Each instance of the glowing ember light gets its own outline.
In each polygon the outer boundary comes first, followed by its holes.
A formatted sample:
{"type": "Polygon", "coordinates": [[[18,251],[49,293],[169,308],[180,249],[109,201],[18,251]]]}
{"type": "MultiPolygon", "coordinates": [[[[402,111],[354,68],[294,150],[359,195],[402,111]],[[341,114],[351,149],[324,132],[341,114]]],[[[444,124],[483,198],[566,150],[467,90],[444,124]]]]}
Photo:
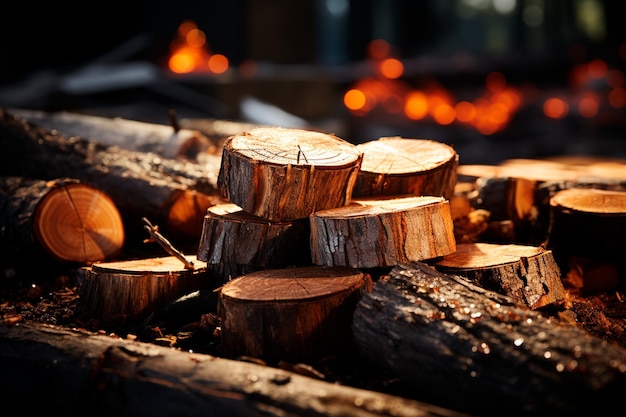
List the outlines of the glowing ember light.
{"type": "Polygon", "coordinates": [[[228,59],[224,56],[220,54],[212,55],[206,42],[206,36],[204,32],[198,28],[194,21],[185,20],[180,24],[177,32],[178,36],[171,44],[171,53],[168,62],[168,66],[171,71],[179,74],[204,71],[219,74],[226,72],[229,65],[228,59]]]}
{"type": "Polygon", "coordinates": [[[599,79],[605,77],[608,71],[608,67],[606,62],[600,59],[594,59],[587,64],[587,69],[588,73],[591,78],[599,79]]]}
{"type": "Polygon", "coordinates": [[[472,122],[476,116],[476,110],[475,106],[471,103],[467,101],[461,101],[455,105],[455,111],[457,120],[461,122],[468,123],[472,122]]]}
{"type": "Polygon", "coordinates": [[[434,108],[432,115],[434,120],[441,125],[448,125],[452,123],[455,119],[455,112],[454,108],[450,105],[446,103],[441,103],[434,108]]]}
{"type": "Polygon", "coordinates": [[[598,99],[596,95],[592,93],[588,93],[580,100],[578,106],[578,110],[581,116],[585,118],[589,118],[593,117],[597,115],[599,110],[599,103],[598,99]]]}
{"type": "Polygon", "coordinates": [[[615,88],[610,91],[608,96],[609,104],[613,107],[618,109],[622,108],[626,106],[626,90],[620,87],[619,88],[615,88]]]}
{"type": "Polygon", "coordinates": [[[402,76],[404,71],[404,66],[400,60],[393,58],[385,58],[379,65],[379,71],[382,76],[386,78],[392,79],[396,79],[402,76]]]}
{"type": "Polygon", "coordinates": [[[499,72],[492,72],[487,75],[486,80],[486,87],[488,91],[496,93],[505,89],[507,83],[505,78],[503,74],[499,72]]]}
{"type": "Polygon", "coordinates": [[[366,95],[361,90],[355,89],[351,89],[344,94],[344,104],[349,110],[356,111],[360,110],[364,108],[366,103],[366,95]]]}
{"type": "Polygon", "coordinates": [[[370,42],[367,47],[368,56],[374,59],[383,59],[389,56],[391,49],[390,44],[386,41],[382,39],[375,39],[370,42]]]}
{"type": "Polygon", "coordinates": [[[221,74],[227,71],[229,64],[227,57],[221,54],[214,54],[209,58],[208,63],[208,67],[210,71],[217,74],[221,74]]]}
{"type": "Polygon", "coordinates": [[[562,99],[553,97],[548,99],[544,102],[543,109],[544,114],[548,117],[554,119],[562,119],[566,117],[569,112],[569,105],[562,99]]]}
{"type": "Polygon", "coordinates": [[[428,101],[427,96],[423,93],[419,91],[411,91],[407,96],[405,100],[404,111],[405,115],[410,119],[415,120],[420,120],[427,116],[428,110],[428,101]]]}

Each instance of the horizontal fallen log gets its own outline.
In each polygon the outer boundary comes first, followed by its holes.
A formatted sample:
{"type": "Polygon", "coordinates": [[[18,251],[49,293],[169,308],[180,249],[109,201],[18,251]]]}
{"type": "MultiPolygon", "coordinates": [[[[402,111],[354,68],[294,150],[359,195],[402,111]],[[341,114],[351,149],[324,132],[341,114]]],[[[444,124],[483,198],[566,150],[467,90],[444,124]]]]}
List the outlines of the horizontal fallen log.
{"type": "Polygon", "coordinates": [[[132,236],[132,231],[143,233],[142,217],[146,217],[161,227],[171,237],[198,242],[206,209],[218,202],[223,202],[217,187],[218,166],[184,163],[149,153],[129,151],[118,147],[105,146],[96,142],[76,137],[68,137],[29,123],[5,110],[0,109],[0,175],[25,177],[46,180],[70,176],[100,189],[109,195],[122,215],[128,236],[132,236]]]}
{"type": "Polygon", "coordinates": [[[208,355],[192,353],[114,337],[49,326],[23,323],[13,326],[0,326],[0,388],[4,406],[19,410],[22,414],[39,413],[73,416],[77,415],[152,417],[225,415],[248,417],[264,415],[287,416],[341,416],[460,417],[464,414],[428,404],[391,395],[332,383],[280,369],[247,362],[224,359],[208,355]]]}
{"type": "Polygon", "coordinates": [[[482,415],[606,415],[622,406],[626,380],[626,348],[593,335],[574,325],[548,317],[515,303],[512,298],[485,290],[460,277],[441,273],[423,263],[409,265],[399,265],[377,281],[370,293],[363,296],[357,305],[353,323],[353,334],[360,351],[374,364],[406,384],[408,398],[430,398],[429,402],[482,415]]]}

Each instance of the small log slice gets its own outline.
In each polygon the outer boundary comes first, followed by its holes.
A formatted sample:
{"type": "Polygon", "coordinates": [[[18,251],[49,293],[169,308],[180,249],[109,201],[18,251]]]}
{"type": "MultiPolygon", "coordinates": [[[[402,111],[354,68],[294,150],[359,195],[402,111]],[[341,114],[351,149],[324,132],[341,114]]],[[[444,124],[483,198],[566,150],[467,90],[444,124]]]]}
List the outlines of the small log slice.
{"type": "Polygon", "coordinates": [[[218,184],[224,197],[248,213],[274,221],[287,221],[305,218],[315,211],[342,206],[350,201],[354,185],[360,168],[363,155],[354,145],[331,134],[298,129],[260,127],[231,137],[225,141],[218,180],[218,184]]]}
{"type": "Polygon", "coordinates": [[[121,216],[116,206],[106,193],[95,187],[70,178],[64,178],[48,181],[18,177],[0,177],[0,230],[2,252],[9,260],[15,256],[23,258],[34,254],[29,251],[36,247],[44,249],[47,254],[60,261],[86,263],[104,260],[117,254],[123,246],[125,235],[121,216]]]}
{"type": "Polygon", "coordinates": [[[412,194],[414,195],[441,196],[449,200],[453,195],[456,182],[459,157],[452,147],[436,141],[423,139],[413,139],[398,137],[383,137],[373,141],[358,144],[357,148],[364,153],[362,165],[353,192],[353,197],[412,194]]]}
{"type": "Polygon", "coordinates": [[[232,280],[221,288],[218,304],[218,314],[222,319],[222,352],[226,357],[250,356],[270,361],[297,361],[313,359],[345,352],[353,347],[351,331],[352,317],[356,304],[363,294],[371,290],[372,282],[370,275],[351,268],[340,267],[308,266],[257,271],[232,280]]]}
{"type": "Polygon", "coordinates": [[[315,212],[310,216],[311,230],[311,256],[314,264],[332,266],[346,266],[356,268],[372,268],[393,266],[402,263],[430,259],[453,253],[456,249],[453,223],[450,211],[449,202],[442,197],[426,196],[386,196],[378,198],[366,197],[352,200],[350,204],[343,207],[315,212]]]}
{"type": "Polygon", "coordinates": [[[511,297],[520,303],[534,309],[556,304],[563,302],[565,298],[565,290],[562,282],[559,268],[551,251],[540,247],[512,244],[473,243],[457,244],[457,251],[433,263],[436,269],[444,273],[460,275],[482,287],[511,297]]]}
{"type": "Polygon", "coordinates": [[[311,261],[309,244],[310,228],[308,219],[281,222],[268,220],[249,214],[233,203],[225,203],[209,208],[205,217],[197,255],[198,259],[206,262],[211,275],[220,285],[238,276],[263,269],[310,265],[311,261]]]}
{"type": "Polygon", "coordinates": [[[103,322],[112,322],[118,320],[136,321],[144,318],[170,302],[190,292],[206,287],[206,264],[192,256],[185,256],[193,264],[193,268],[188,268],[175,256],[111,262],[99,262],[82,269],[82,281],[79,288],[80,295],[77,311],[80,316],[99,319],[103,322]]]}

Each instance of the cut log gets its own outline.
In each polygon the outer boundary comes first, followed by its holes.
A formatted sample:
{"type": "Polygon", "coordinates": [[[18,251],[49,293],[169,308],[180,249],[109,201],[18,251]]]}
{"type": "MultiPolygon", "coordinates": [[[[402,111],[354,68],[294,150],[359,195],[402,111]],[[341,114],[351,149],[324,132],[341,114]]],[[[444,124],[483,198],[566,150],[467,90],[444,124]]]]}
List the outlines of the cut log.
{"type": "Polygon", "coordinates": [[[549,201],[552,196],[561,190],[573,188],[593,188],[616,191],[626,191],[626,162],[617,160],[601,161],[579,158],[572,160],[537,160],[517,159],[507,160],[496,166],[482,165],[461,165],[458,169],[459,178],[465,181],[474,181],[477,189],[476,197],[473,201],[474,207],[488,210],[491,214],[491,220],[495,222],[508,220],[513,222],[515,243],[523,243],[536,245],[545,243],[550,221],[550,210],[549,201]]]}
{"type": "Polygon", "coordinates": [[[362,295],[370,290],[372,281],[370,275],[351,268],[339,267],[310,266],[267,270],[250,273],[230,281],[221,288],[218,304],[218,314],[222,319],[222,347],[225,357],[249,356],[269,361],[304,361],[344,353],[352,347],[351,325],[355,306],[362,295]]]}
{"type": "Polygon", "coordinates": [[[133,151],[152,153],[171,159],[182,159],[197,162],[206,162],[209,157],[221,155],[221,149],[211,140],[197,130],[183,128],[178,130],[173,126],[143,122],[116,117],[112,118],[69,112],[47,112],[35,110],[19,109],[10,109],[11,113],[19,117],[50,131],[56,131],[65,136],[76,136],[95,141],[107,146],[116,146],[133,151]]]}
{"type": "Polygon", "coordinates": [[[364,154],[362,164],[353,193],[353,197],[384,196],[397,195],[442,196],[449,200],[453,195],[456,182],[459,157],[452,147],[436,141],[423,139],[413,139],[398,137],[382,137],[376,140],[358,144],[357,148],[364,154]]]}
{"type": "Polygon", "coordinates": [[[193,264],[193,268],[188,268],[175,256],[122,261],[98,262],[81,270],[82,278],[79,289],[80,296],[76,312],[82,317],[99,319],[104,323],[111,323],[120,319],[135,322],[142,319],[183,295],[207,287],[206,264],[192,256],[185,256],[193,264]]]}
{"type": "Polygon", "coordinates": [[[511,297],[521,304],[533,309],[537,309],[550,305],[554,306],[563,302],[566,295],[559,268],[554,258],[552,251],[539,247],[511,244],[471,243],[467,244],[458,244],[456,252],[445,256],[441,259],[432,263],[436,269],[447,274],[454,274],[462,276],[482,287],[511,297]]]}
{"type": "Polygon", "coordinates": [[[224,197],[249,213],[273,221],[288,221],[306,218],[315,211],[343,206],[349,202],[363,156],[354,145],[331,134],[298,129],[274,128],[258,128],[228,138],[224,145],[218,184],[224,197]]]}
{"type": "Polygon", "coordinates": [[[431,398],[434,403],[480,415],[585,415],[608,414],[621,406],[623,393],[626,388],[626,348],[591,335],[582,329],[521,306],[509,297],[482,289],[463,278],[444,274],[423,263],[400,265],[375,283],[371,292],[363,296],[357,305],[353,323],[355,342],[363,354],[376,366],[406,383],[406,398],[431,398]]]}
{"type": "Polygon", "coordinates": [[[2,264],[27,262],[29,265],[41,254],[62,262],[88,263],[108,259],[118,254],[123,247],[125,235],[121,215],[110,197],[104,192],[92,186],[70,178],[64,178],[48,181],[15,177],[0,177],[0,245],[3,260],[2,264]]]}
{"type": "Polygon", "coordinates": [[[198,259],[206,262],[212,279],[218,286],[238,276],[264,269],[311,265],[309,240],[310,236],[310,227],[308,219],[281,222],[268,220],[246,213],[237,205],[230,203],[216,205],[208,209],[205,217],[197,255],[198,259]]]}
{"type": "Polygon", "coordinates": [[[47,180],[65,177],[77,178],[84,183],[91,184],[109,195],[121,213],[125,225],[127,238],[134,231],[142,232],[141,218],[146,217],[161,225],[170,236],[186,241],[192,241],[196,250],[204,216],[208,207],[225,201],[216,187],[218,167],[186,163],[160,157],[154,154],[128,151],[117,147],[108,147],[80,138],[70,138],[43,129],[0,109],[0,147],[4,150],[0,154],[0,175],[11,176],[20,176],[47,180]]]}
{"type": "Polygon", "coordinates": [[[196,417],[229,415],[235,417],[256,417],[262,415],[277,415],[289,417],[345,416],[364,417],[388,416],[407,417],[461,417],[465,414],[417,401],[315,379],[277,368],[182,351],[110,336],[46,326],[20,324],[15,326],[0,326],[0,390],[5,408],[20,410],[24,415],[41,414],[111,416],[196,417]]]}
{"type": "Polygon", "coordinates": [[[311,256],[314,264],[332,266],[344,266],[356,268],[373,268],[394,266],[400,263],[430,259],[453,253],[456,249],[456,244],[449,204],[443,197],[423,196],[406,196],[384,197],[366,197],[352,200],[350,204],[340,208],[318,211],[310,215],[311,231],[311,256]]]}
{"type": "Polygon", "coordinates": [[[551,222],[548,244],[560,253],[571,255],[583,255],[614,259],[623,258],[626,248],[626,192],[595,189],[569,189],[560,191],[550,198],[551,222]]]}

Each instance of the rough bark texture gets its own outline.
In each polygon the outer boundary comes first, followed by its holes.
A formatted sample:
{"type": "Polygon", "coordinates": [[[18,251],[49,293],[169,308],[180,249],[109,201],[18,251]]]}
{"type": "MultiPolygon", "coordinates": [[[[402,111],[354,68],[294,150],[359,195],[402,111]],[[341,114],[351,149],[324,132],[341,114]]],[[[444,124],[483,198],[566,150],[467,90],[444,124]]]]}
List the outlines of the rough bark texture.
{"type": "Polygon", "coordinates": [[[566,296],[559,268],[554,258],[552,251],[539,247],[509,244],[472,243],[474,244],[459,244],[456,251],[433,263],[436,269],[444,273],[460,275],[469,279],[473,282],[482,287],[511,297],[523,305],[536,309],[564,302],[566,296]]]}
{"type": "Polygon", "coordinates": [[[227,283],[221,288],[218,307],[218,313],[222,319],[222,350],[227,357],[250,356],[269,361],[305,361],[344,353],[353,349],[351,331],[352,318],[356,304],[361,297],[371,289],[371,277],[367,274],[351,268],[310,266],[260,271],[242,276],[227,283]]]}
{"type": "Polygon", "coordinates": [[[268,128],[258,128],[230,137],[225,141],[218,180],[218,184],[225,198],[241,207],[245,212],[273,221],[288,221],[306,218],[315,211],[342,206],[349,202],[362,160],[362,155],[355,146],[333,135],[298,129],[268,128]]]}
{"type": "Polygon", "coordinates": [[[174,256],[168,257],[111,262],[99,262],[82,269],[82,281],[79,289],[80,297],[77,309],[79,316],[86,318],[95,318],[104,323],[116,321],[121,317],[133,322],[143,319],[179,297],[199,289],[207,287],[206,264],[192,257],[187,257],[194,265],[192,269],[185,268],[182,262],[174,256]]]}
{"type": "Polygon", "coordinates": [[[66,136],[76,136],[96,141],[106,146],[116,146],[133,151],[152,153],[171,159],[179,159],[197,162],[208,162],[212,156],[219,156],[218,147],[212,141],[197,130],[181,128],[177,129],[173,126],[136,121],[117,117],[113,118],[68,112],[49,112],[21,109],[11,109],[12,113],[28,121],[51,131],[55,130],[66,136]]]}
{"type": "Polygon", "coordinates": [[[422,263],[396,266],[389,274],[376,282],[371,293],[364,295],[356,308],[353,326],[355,340],[361,351],[373,364],[407,383],[407,396],[418,399],[428,397],[434,402],[481,415],[579,415],[606,414],[621,407],[626,381],[626,348],[593,336],[575,326],[544,317],[538,312],[522,307],[509,297],[485,290],[460,277],[444,274],[422,263]]]}
{"type": "Polygon", "coordinates": [[[356,268],[369,268],[393,266],[400,263],[430,259],[452,253],[456,250],[456,246],[451,215],[448,201],[440,197],[407,197],[390,197],[353,199],[351,203],[343,207],[315,212],[310,216],[311,228],[311,254],[313,263],[320,265],[337,266],[346,266],[356,268]]]}
{"type": "Polygon", "coordinates": [[[270,415],[290,417],[339,416],[371,417],[391,415],[401,417],[461,417],[465,414],[413,400],[345,386],[300,375],[280,369],[244,362],[191,353],[113,337],[49,326],[20,324],[0,327],[0,389],[4,406],[24,414],[43,414],[70,416],[98,416],[159,417],[232,416],[251,417],[270,415]]]}
{"type": "Polygon", "coordinates": [[[100,261],[116,255],[120,252],[124,242],[124,229],[120,213],[108,195],[99,189],[71,178],[61,178],[49,181],[31,179],[20,177],[0,177],[0,248],[3,267],[27,268],[32,264],[31,259],[38,259],[41,264],[45,259],[66,262],[78,262],[82,263],[100,261]]]}
{"type": "Polygon", "coordinates": [[[155,154],[129,151],[115,147],[110,147],[80,138],[70,138],[28,123],[0,108],[0,175],[26,177],[46,180],[65,177],[74,178],[103,190],[111,197],[123,217],[128,237],[132,231],[142,231],[141,218],[146,217],[162,227],[167,235],[185,240],[194,240],[196,245],[201,231],[203,219],[207,208],[218,202],[223,202],[216,187],[218,169],[196,164],[184,163],[160,157],[155,154]]]}
{"type": "Polygon", "coordinates": [[[447,199],[452,198],[457,180],[458,154],[448,145],[431,140],[396,137],[383,137],[376,140],[356,145],[358,149],[364,154],[362,165],[353,192],[353,197],[397,195],[442,196],[447,199]]]}
{"type": "Polygon", "coordinates": [[[198,252],[198,259],[207,262],[207,266],[216,284],[222,284],[238,276],[263,269],[310,265],[311,261],[309,244],[310,230],[309,221],[305,219],[282,222],[272,222],[247,213],[233,203],[216,205],[208,209],[204,221],[198,252]]]}

